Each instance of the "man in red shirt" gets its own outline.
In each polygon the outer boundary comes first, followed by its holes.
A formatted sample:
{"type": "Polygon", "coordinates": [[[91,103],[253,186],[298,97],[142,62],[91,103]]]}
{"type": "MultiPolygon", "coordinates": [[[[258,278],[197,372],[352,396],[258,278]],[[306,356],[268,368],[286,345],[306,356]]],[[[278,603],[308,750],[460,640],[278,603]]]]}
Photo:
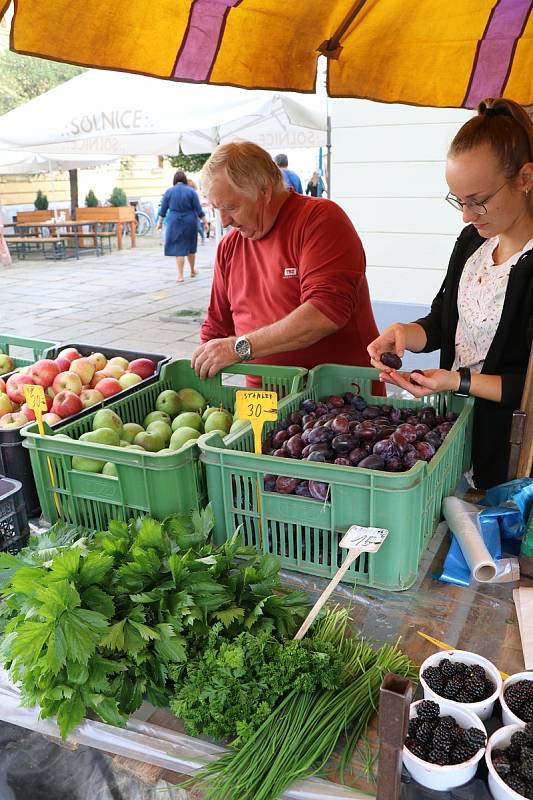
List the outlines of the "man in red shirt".
{"type": "Polygon", "coordinates": [[[268,153],[253,143],[243,142],[219,146],[204,166],[203,185],[213,206],[219,209],[222,226],[232,226],[233,230],[225,236],[218,248],[209,310],[201,329],[202,343],[192,355],[192,366],[201,378],[211,377],[227,366],[240,360],[311,368],[323,362],[370,366],[367,345],[379,335],[371,307],[365,271],[365,254],[357,233],[346,214],[334,202],[298,194],[286,189],[280,171],[268,153]]]}

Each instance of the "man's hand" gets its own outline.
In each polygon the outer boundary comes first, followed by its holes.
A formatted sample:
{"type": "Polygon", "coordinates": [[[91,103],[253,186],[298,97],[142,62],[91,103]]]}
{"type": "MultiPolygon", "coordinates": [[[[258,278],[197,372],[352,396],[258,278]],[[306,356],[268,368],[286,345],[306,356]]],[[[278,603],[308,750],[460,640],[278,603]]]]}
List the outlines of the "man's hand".
{"type": "Polygon", "coordinates": [[[228,337],[226,338],[213,339],[200,345],[194,352],[191,359],[191,364],[197,375],[202,379],[212,377],[225,367],[240,361],[234,349],[236,337],[228,337]]]}

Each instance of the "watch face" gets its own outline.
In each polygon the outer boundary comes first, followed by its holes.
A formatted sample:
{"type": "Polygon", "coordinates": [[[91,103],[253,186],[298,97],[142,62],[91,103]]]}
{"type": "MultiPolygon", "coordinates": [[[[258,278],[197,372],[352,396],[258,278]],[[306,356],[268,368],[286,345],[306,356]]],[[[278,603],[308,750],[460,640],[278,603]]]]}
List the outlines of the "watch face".
{"type": "Polygon", "coordinates": [[[240,358],[249,358],[251,354],[251,349],[248,340],[243,337],[238,339],[235,344],[235,349],[240,358]]]}

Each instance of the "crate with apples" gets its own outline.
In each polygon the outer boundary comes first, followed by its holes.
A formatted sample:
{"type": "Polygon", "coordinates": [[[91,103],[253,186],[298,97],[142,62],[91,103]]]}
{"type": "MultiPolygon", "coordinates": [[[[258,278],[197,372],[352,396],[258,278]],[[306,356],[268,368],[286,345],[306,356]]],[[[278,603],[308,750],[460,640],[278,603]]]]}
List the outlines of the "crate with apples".
{"type": "Polygon", "coordinates": [[[208,436],[215,430],[229,441],[241,437],[242,422],[234,426],[233,415],[236,389],[242,388],[243,376],[250,375],[260,379],[260,388],[279,391],[281,409],[303,386],[306,369],[263,365],[234,365],[223,372],[235,376],[233,385],[228,384],[221,374],[206,380],[199,380],[188,360],[178,360],[163,366],[159,380],[123,398],[111,399],[104,409],[98,409],[62,425],[55,435],[41,436],[34,423],[23,429],[24,444],[29,450],[43,515],[52,523],[58,516],[54,495],[58,496],[62,520],[93,529],[105,528],[111,519],[127,519],[143,512],[160,519],[171,514],[186,513],[205,504],[207,498],[203,471],[199,465],[199,441],[204,430],[208,436]],[[49,458],[55,480],[52,484],[48,467],[49,458]]]}
{"type": "Polygon", "coordinates": [[[168,356],[98,347],[90,344],[74,344],[49,346],[50,342],[39,352],[43,357],[31,363],[19,363],[11,373],[4,374],[0,379],[0,473],[21,481],[29,517],[39,513],[39,504],[28,454],[22,447],[21,429],[36,418],[25,402],[24,385],[39,385],[43,387],[48,408],[42,419],[49,425],[55,427],[67,419],[89,413],[115,396],[124,396],[158,379],[161,366],[170,360],[168,356]]]}

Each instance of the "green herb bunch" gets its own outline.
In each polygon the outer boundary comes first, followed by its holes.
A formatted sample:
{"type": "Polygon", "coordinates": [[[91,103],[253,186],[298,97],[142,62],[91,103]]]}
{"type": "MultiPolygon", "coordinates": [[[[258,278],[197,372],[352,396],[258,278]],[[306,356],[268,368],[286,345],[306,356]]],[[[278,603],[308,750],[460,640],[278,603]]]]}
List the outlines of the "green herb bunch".
{"type": "Polygon", "coordinates": [[[272,632],[281,637],[292,635],[309,609],[305,592],[280,593],[279,562],[243,546],[238,530],[223,546],[215,547],[207,541],[214,522],[210,507],[189,519],[171,517],[163,523],[147,518],[127,522],[110,522],[109,529],[51,553],[52,558],[45,561],[25,552],[21,557],[0,553],[0,585],[5,602],[0,607],[4,636],[0,649],[0,660],[9,671],[12,680],[21,682],[21,701],[26,706],[40,705],[42,717],[56,716],[63,738],[91,711],[110,724],[120,725],[146,698],[156,705],[166,705],[173,680],[179,678],[187,660],[204,649],[212,626],[219,622],[221,636],[232,638],[244,630],[272,632]]]}
{"type": "Polygon", "coordinates": [[[192,735],[207,735],[216,739],[232,738],[234,746],[241,746],[271,713],[277,701],[294,689],[305,691],[336,688],[340,685],[343,673],[343,659],[334,646],[328,642],[311,639],[281,643],[268,633],[251,634],[246,631],[230,642],[220,638],[221,626],[216,624],[210,633],[208,645],[199,659],[188,664],[185,679],[178,685],[171,707],[175,714],[184,721],[187,731],[192,735]]]}

